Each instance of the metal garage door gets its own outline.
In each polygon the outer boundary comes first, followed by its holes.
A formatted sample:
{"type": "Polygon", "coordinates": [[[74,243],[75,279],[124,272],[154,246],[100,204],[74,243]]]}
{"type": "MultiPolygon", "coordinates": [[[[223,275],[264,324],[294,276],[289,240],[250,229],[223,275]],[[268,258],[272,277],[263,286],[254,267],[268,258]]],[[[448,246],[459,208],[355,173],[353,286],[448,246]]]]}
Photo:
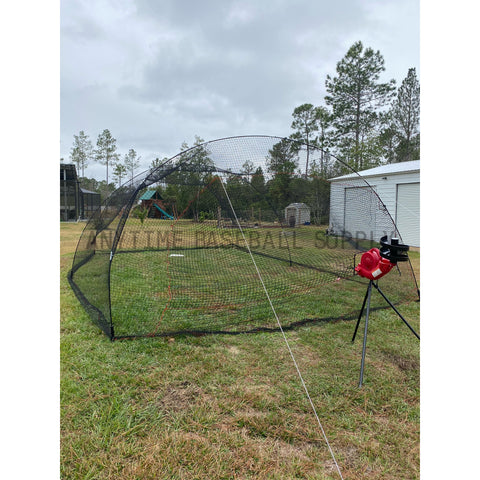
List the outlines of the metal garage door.
{"type": "Polygon", "coordinates": [[[370,187],[349,187],[345,189],[344,229],[346,234],[358,239],[367,238],[376,240],[376,215],[378,199],[370,187]]]}
{"type": "Polygon", "coordinates": [[[397,191],[396,214],[396,224],[404,243],[413,246],[420,247],[420,183],[408,183],[406,184],[397,184],[397,191]]]}

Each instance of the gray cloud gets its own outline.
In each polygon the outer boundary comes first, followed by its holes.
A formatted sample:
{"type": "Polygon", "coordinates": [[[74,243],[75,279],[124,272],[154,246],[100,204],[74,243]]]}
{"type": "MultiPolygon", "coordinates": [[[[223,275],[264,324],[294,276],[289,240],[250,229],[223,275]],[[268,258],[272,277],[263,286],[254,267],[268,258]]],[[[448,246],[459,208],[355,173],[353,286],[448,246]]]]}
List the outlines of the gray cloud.
{"type": "MultiPolygon", "coordinates": [[[[325,74],[334,74],[336,64],[355,40],[362,40],[365,45],[380,50],[386,61],[386,77],[402,81],[409,67],[419,67],[418,0],[399,2],[391,0],[338,0],[334,2],[303,0],[234,1],[222,0],[187,1],[183,0],[106,0],[97,2],[62,2],[61,17],[61,155],[68,158],[74,135],[84,129],[94,143],[102,129],[109,128],[121,152],[134,148],[142,155],[146,168],[152,158],[175,155],[183,141],[192,144],[195,134],[209,140],[224,136],[251,134],[289,135],[292,110],[301,103],[323,104],[325,74]]],[[[88,175],[100,175],[103,169],[91,166],[88,175]]]]}

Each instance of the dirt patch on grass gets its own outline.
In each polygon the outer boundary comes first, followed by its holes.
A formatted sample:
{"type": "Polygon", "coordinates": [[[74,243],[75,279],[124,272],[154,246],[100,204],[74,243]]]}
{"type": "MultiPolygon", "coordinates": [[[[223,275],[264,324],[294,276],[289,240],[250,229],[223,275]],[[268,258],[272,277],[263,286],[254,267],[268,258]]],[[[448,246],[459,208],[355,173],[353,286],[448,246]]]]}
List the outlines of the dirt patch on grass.
{"type": "Polygon", "coordinates": [[[194,384],[187,381],[184,382],[168,385],[164,393],[161,394],[158,402],[161,407],[166,410],[176,412],[185,410],[200,399],[205,397],[205,395],[201,388],[194,384]]]}
{"type": "MultiPolygon", "coordinates": [[[[339,467],[341,470],[354,468],[357,464],[359,460],[360,454],[358,449],[354,446],[345,446],[342,448],[337,446],[335,450],[335,454],[337,462],[339,462],[339,467]]],[[[325,462],[325,471],[330,474],[334,475],[337,471],[337,467],[332,457],[325,462]]]]}
{"type": "Polygon", "coordinates": [[[230,354],[235,356],[239,354],[240,352],[239,348],[238,348],[235,346],[231,346],[227,347],[227,350],[230,354]]]}
{"type": "Polygon", "coordinates": [[[420,366],[418,358],[406,357],[395,353],[383,351],[382,353],[386,361],[395,365],[402,371],[406,372],[411,371],[418,370],[420,366]]]}

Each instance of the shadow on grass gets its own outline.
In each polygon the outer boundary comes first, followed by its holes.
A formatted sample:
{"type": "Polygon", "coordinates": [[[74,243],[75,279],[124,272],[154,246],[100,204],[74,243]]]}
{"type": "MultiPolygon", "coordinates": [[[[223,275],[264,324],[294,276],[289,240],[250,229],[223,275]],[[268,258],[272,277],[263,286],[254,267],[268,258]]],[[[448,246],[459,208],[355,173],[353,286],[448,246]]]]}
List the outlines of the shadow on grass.
{"type": "MultiPolygon", "coordinates": [[[[163,332],[152,334],[147,334],[125,335],[117,336],[112,340],[126,340],[138,338],[177,337],[219,335],[228,335],[233,336],[246,334],[265,333],[271,332],[276,333],[282,331],[292,331],[307,326],[334,323],[345,321],[358,320],[358,314],[352,314],[350,315],[345,315],[316,318],[307,318],[293,322],[287,325],[282,325],[281,329],[278,327],[257,327],[247,330],[240,331],[220,330],[186,330],[163,332]]],[[[370,312],[386,310],[390,307],[383,306],[381,307],[374,307],[370,308],[370,312]]]]}

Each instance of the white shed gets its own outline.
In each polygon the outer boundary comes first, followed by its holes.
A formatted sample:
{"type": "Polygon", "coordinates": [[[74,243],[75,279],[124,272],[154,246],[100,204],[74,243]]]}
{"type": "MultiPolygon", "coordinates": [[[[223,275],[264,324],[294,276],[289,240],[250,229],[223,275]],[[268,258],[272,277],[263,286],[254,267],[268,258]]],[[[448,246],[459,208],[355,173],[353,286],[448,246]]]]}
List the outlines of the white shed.
{"type": "Polygon", "coordinates": [[[310,207],[304,203],[292,203],[285,208],[285,219],[288,225],[292,227],[308,224],[310,223],[310,207]]]}
{"type": "Polygon", "coordinates": [[[356,174],[350,174],[330,179],[330,222],[329,229],[332,233],[340,235],[348,234],[355,238],[369,238],[378,241],[382,235],[395,233],[386,231],[387,227],[380,224],[381,220],[374,215],[378,208],[378,200],[375,194],[368,188],[363,180],[369,184],[380,198],[394,221],[400,234],[403,243],[416,247],[420,246],[420,160],[384,165],[360,172],[360,177],[356,174]]]}

